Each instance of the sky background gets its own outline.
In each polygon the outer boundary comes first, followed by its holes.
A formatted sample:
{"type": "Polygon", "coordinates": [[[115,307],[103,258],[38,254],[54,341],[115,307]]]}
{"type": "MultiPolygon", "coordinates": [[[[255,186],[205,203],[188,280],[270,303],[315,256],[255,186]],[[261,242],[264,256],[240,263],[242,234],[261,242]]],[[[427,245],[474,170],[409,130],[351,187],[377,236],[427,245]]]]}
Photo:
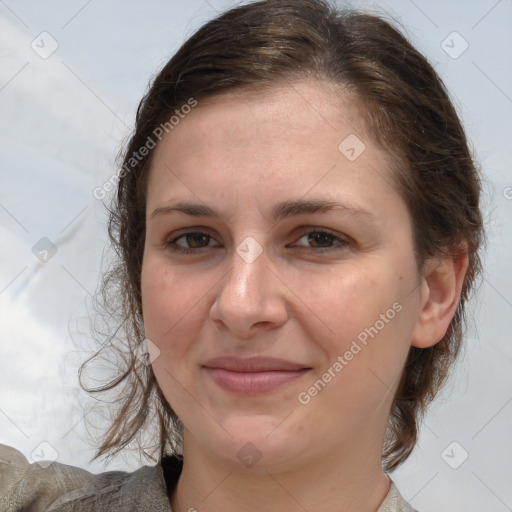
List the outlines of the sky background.
{"type": "MultiPolygon", "coordinates": [[[[116,469],[134,470],[142,463],[129,451],[106,467],[100,462],[88,463],[94,453],[93,440],[97,436],[88,424],[89,418],[101,427],[101,420],[86,411],[93,404],[77,383],[79,364],[94,352],[88,310],[107,257],[106,210],[92,192],[116,172],[115,157],[132,128],[136,109],[150,79],[194,30],[207,20],[236,3],[227,0],[149,1],[76,0],[56,1],[0,0],[0,442],[14,446],[33,462],[41,452],[54,454],[59,462],[81,466],[95,472],[116,469]]],[[[447,387],[425,418],[417,447],[408,461],[392,475],[404,497],[422,512],[482,512],[512,511],[512,222],[512,4],[511,0],[448,1],[390,0],[344,4],[391,16],[435,66],[450,91],[467,132],[484,177],[484,209],[489,245],[484,255],[485,271],[473,308],[465,349],[447,387]]]]}

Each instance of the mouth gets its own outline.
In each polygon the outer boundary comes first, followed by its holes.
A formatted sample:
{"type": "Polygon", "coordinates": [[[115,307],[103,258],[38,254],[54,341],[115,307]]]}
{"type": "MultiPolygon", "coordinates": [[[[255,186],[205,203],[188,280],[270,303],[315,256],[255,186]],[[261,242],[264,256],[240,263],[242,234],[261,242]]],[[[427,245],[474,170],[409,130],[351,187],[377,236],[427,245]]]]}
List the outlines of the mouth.
{"type": "Polygon", "coordinates": [[[203,367],[208,376],[220,387],[225,390],[237,394],[259,394],[271,392],[292,382],[309,372],[311,368],[303,365],[280,359],[264,357],[241,358],[231,357],[222,357],[209,360],[203,367]]]}

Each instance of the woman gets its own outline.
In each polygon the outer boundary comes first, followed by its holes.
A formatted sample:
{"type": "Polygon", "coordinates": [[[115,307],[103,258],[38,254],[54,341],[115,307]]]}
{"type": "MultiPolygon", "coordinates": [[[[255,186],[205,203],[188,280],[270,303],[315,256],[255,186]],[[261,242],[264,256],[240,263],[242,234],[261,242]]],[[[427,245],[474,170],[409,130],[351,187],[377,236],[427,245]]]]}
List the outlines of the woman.
{"type": "Polygon", "coordinates": [[[139,107],[135,132],[127,147],[110,220],[110,234],[120,256],[119,266],[106,278],[107,290],[114,289],[130,358],[126,370],[100,390],[122,388],[116,416],[97,454],[115,454],[138,436],[157,414],[159,463],[132,473],[112,472],[96,475],[57,462],[45,468],[29,464],[16,449],[1,447],[1,510],[171,510],[175,512],[230,510],[296,510],[411,511],[388,474],[406,460],[415,445],[420,417],[444,382],[461,343],[465,304],[481,267],[478,252],[483,236],[479,205],[480,183],[460,121],[437,74],[424,58],[389,24],[375,16],[335,9],[321,0],[265,0],[236,7],[204,25],[187,41],[159,73],[139,107]]]}

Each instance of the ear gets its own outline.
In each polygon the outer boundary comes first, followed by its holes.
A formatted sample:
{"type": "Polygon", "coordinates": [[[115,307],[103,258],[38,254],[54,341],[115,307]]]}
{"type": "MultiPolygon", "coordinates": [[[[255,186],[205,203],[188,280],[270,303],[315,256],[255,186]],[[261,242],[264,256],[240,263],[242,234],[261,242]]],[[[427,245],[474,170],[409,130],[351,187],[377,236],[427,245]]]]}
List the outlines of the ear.
{"type": "Polygon", "coordinates": [[[469,263],[467,253],[462,256],[457,258],[446,257],[440,260],[436,258],[428,261],[425,267],[426,271],[425,275],[422,279],[420,295],[420,309],[411,341],[412,347],[425,348],[433,346],[443,338],[446,333],[458,306],[463,282],[469,263]]]}

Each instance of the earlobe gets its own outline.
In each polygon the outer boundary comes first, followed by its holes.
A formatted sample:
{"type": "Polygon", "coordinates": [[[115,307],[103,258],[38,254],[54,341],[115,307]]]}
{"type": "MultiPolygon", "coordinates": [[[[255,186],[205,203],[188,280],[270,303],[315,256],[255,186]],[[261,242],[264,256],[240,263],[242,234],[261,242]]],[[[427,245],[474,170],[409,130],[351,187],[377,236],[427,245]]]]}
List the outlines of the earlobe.
{"type": "Polygon", "coordinates": [[[458,306],[463,282],[469,263],[467,253],[458,258],[432,259],[427,265],[428,270],[421,284],[421,292],[420,309],[411,341],[412,347],[425,348],[433,346],[443,338],[446,333],[458,306]]]}

